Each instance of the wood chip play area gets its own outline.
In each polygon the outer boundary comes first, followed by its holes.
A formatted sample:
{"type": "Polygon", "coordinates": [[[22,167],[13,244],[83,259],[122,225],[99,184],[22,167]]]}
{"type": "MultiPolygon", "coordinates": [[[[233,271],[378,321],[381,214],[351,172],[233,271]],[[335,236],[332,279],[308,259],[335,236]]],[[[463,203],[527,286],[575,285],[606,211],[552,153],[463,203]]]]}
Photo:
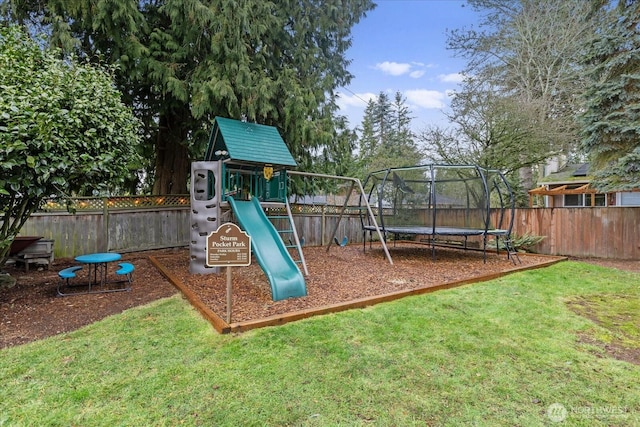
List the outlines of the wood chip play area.
{"type": "Polygon", "coordinates": [[[263,272],[257,264],[232,269],[232,318],[230,323],[226,323],[226,275],[224,268],[218,275],[189,274],[188,252],[177,255],[152,257],[152,261],[210,322],[220,333],[239,332],[258,327],[277,325],[316,315],[363,307],[412,295],[420,294],[490,279],[521,270],[542,267],[558,262],[564,258],[539,255],[520,255],[521,263],[512,263],[503,251],[498,255],[489,253],[485,264],[482,252],[469,251],[447,248],[438,248],[436,260],[431,257],[431,248],[425,244],[403,243],[389,248],[394,260],[393,265],[389,264],[379,246],[364,252],[362,245],[355,244],[342,247],[331,247],[328,253],[326,247],[309,247],[303,249],[310,275],[306,277],[308,296],[278,301],[272,300],[269,284],[263,272]]]}

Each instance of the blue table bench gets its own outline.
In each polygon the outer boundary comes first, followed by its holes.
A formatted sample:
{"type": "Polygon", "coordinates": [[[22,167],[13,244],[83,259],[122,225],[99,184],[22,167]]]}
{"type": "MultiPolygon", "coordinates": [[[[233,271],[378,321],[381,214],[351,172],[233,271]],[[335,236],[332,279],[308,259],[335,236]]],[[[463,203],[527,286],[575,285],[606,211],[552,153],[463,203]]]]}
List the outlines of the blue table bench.
{"type": "Polygon", "coordinates": [[[129,284],[130,285],[132,281],[132,274],[135,268],[133,264],[124,262],[125,263],[119,263],[120,268],[116,271],[117,276],[118,275],[122,275],[126,276],[126,278],[129,284]]]}
{"type": "Polygon", "coordinates": [[[117,261],[121,258],[121,255],[116,253],[97,253],[78,256],[75,260],[89,266],[89,270],[86,281],[69,281],[77,277],[76,273],[84,267],[76,266],[65,268],[58,273],[60,280],[57,287],[57,291],[58,295],[63,296],[93,293],[101,293],[123,291],[127,291],[131,290],[132,274],[135,268],[133,264],[126,262],[122,262],[118,264],[119,268],[115,271],[115,275],[119,277],[124,276],[124,280],[108,280],[107,268],[109,263],[117,261]],[[62,288],[63,286],[67,288],[73,287],[80,288],[85,288],[77,291],[65,293],[62,288]]]}
{"type": "Polygon", "coordinates": [[[82,266],[72,266],[74,267],[69,267],[62,270],[57,273],[61,280],[58,282],[57,289],[57,294],[62,296],[67,295],[61,291],[61,284],[65,282],[68,287],[70,285],[69,280],[76,277],[76,272],[82,269],[82,266]]]}

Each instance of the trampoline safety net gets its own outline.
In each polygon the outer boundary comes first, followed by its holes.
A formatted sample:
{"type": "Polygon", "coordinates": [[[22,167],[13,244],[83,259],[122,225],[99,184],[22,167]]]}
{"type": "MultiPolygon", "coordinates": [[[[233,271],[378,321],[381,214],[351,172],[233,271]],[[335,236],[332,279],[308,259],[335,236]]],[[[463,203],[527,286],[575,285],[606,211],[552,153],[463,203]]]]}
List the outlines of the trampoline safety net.
{"type": "MultiPolygon", "coordinates": [[[[507,236],[511,233],[514,204],[514,197],[506,179],[500,171],[482,168],[475,165],[441,165],[432,164],[418,166],[386,169],[371,173],[363,184],[369,203],[376,211],[378,224],[384,233],[459,236],[484,236],[485,244],[487,235],[507,236]]],[[[362,216],[363,232],[375,229],[367,218],[362,216]]]]}

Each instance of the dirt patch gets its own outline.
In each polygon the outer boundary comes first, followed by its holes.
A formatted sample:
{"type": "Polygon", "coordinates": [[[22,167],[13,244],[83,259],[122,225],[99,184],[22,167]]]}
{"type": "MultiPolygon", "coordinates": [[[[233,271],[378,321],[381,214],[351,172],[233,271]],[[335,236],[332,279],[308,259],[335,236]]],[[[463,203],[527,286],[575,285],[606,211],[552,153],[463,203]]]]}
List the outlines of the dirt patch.
{"type": "Polygon", "coordinates": [[[626,347],[619,342],[613,342],[608,344],[598,340],[589,334],[581,333],[578,337],[578,343],[597,348],[599,351],[590,351],[591,353],[600,358],[607,357],[627,362],[636,365],[640,365],[640,349],[636,348],[630,348],[626,347]]]}
{"type": "Polygon", "coordinates": [[[598,350],[588,350],[600,357],[605,354],[609,357],[635,364],[640,366],[640,343],[638,339],[638,327],[637,296],[628,295],[600,294],[601,295],[577,296],[567,301],[567,307],[575,313],[588,319],[608,331],[608,339],[604,340],[597,338],[594,331],[585,331],[579,335],[578,342],[589,346],[598,350]]]}
{"type": "MultiPolygon", "coordinates": [[[[605,354],[609,357],[635,364],[640,366],[640,348],[634,347],[630,347],[621,340],[615,339],[608,343],[603,342],[590,335],[584,333],[579,336],[579,342],[598,348],[600,352],[605,354]]],[[[617,269],[636,273],[640,273],[640,261],[636,260],[619,260],[592,258],[571,258],[572,260],[584,262],[605,267],[617,269]]],[[[578,298],[568,303],[568,307],[577,314],[587,318],[603,327],[606,327],[599,318],[596,310],[592,304],[584,298],[578,298]]],[[[612,331],[614,337],[620,332],[612,331]]]]}

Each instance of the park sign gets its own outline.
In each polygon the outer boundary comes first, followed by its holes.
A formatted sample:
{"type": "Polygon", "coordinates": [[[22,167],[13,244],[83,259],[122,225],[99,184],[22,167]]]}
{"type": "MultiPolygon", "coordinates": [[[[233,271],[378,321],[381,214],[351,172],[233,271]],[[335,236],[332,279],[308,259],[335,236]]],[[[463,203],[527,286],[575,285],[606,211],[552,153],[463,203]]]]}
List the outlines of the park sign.
{"type": "Polygon", "coordinates": [[[249,266],[251,263],[251,240],[249,235],[243,231],[234,223],[224,223],[215,231],[209,234],[207,238],[206,253],[206,263],[208,267],[218,267],[249,266]]]}

